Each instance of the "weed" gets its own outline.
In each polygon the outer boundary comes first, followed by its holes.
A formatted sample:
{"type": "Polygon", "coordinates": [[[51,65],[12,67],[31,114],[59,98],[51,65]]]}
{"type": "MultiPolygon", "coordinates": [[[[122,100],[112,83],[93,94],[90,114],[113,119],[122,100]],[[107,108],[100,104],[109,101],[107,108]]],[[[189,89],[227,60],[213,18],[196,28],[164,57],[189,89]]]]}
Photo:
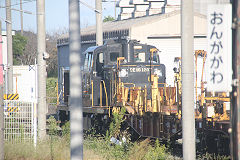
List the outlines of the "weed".
{"type": "Polygon", "coordinates": [[[135,159],[136,160],[140,160],[144,159],[144,158],[148,151],[149,147],[149,139],[147,139],[138,143],[137,142],[133,144],[132,149],[130,151],[129,156],[130,154],[129,159],[131,160],[135,159]]]}
{"type": "Polygon", "coordinates": [[[62,127],[62,136],[66,141],[69,145],[70,143],[70,122],[69,121],[65,123],[62,127]]]}
{"type": "Polygon", "coordinates": [[[52,154],[51,152],[50,145],[49,147],[50,140],[48,139],[44,141],[39,142],[36,147],[35,147],[33,143],[28,142],[14,143],[14,144],[6,142],[5,145],[5,159],[8,160],[15,160],[19,159],[26,160],[53,160],[51,159],[63,160],[70,159],[70,150],[69,145],[67,145],[65,144],[65,140],[60,137],[57,138],[59,139],[55,139],[52,144],[52,154]]]}
{"type": "Polygon", "coordinates": [[[52,78],[47,78],[46,90],[47,94],[47,103],[50,104],[56,104],[57,102],[57,93],[58,95],[57,91],[56,86],[57,88],[57,78],[51,77],[52,78]]]}
{"type": "Polygon", "coordinates": [[[207,154],[199,155],[198,154],[197,159],[200,160],[228,160],[231,158],[228,156],[224,156],[213,154],[205,153],[207,154]]]}
{"type": "Polygon", "coordinates": [[[114,112],[113,114],[113,118],[111,124],[110,122],[109,131],[109,136],[111,137],[120,138],[121,134],[121,125],[123,121],[124,123],[124,114],[126,111],[124,107],[122,107],[120,112],[118,113],[119,112],[114,112]]]}
{"type": "Polygon", "coordinates": [[[147,153],[144,158],[146,159],[153,160],[165,160],[166,158],[166,147],[164,145],[162,146],[161,147],[158,139],[155,141],[155,146],[153,147],[150,146],[147,153]]]}

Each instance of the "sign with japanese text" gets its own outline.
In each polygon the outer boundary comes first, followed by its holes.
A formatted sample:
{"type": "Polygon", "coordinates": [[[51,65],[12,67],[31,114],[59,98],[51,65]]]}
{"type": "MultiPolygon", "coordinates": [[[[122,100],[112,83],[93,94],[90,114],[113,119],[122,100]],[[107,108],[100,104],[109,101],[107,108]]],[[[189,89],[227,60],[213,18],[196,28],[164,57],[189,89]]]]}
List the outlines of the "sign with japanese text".
{"type": "Polygon", "coordinates": [[[232,73],[232,29],[231,31],[232,23],[232,8],[230,4],[216,4],[214,5],[208,5],[207,19],[208,31],[208,43],[207,60],[206,58],[207,66],[206,72],[207,84],[207,91],[224,92],[231,91],[232,73]]]}

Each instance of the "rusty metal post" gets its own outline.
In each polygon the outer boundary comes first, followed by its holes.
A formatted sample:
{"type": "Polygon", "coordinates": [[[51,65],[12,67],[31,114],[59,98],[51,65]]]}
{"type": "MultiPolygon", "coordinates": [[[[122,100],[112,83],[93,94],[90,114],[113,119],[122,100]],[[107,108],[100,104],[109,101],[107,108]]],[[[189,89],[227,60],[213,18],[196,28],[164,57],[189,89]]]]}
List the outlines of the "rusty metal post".
{"type": "Polygon", "coordinates": [[[240,113],[239,107],[240,96],[239,98],[240,89],[238,85],[240,77],[239,70],[240,72],[240,50],[239,46],[240,40],[240,29],[238,23],[239,25],[240,9],[239,2],[240,0],[232,0],[232,14],[233,18],[232,37],[232,59],[233,79],[232,95],[231,120],[232,124],[231,145],[231,155],[232,159],[240,159],[239,155],[240,151],[240,141],[238,136],[240,133],[240,113]]]}

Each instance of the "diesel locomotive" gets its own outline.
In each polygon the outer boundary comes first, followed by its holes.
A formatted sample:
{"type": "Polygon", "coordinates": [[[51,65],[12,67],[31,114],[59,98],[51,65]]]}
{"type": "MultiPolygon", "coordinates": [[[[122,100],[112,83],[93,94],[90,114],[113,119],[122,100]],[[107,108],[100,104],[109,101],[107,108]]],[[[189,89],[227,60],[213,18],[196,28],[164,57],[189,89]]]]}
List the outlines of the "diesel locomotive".
{"type": "MultiPolygon", "coordinates": [[[[101,46],[94,46],[87,49],[84,53],[84,62],[82,70],[82,84],[84,127],[87,130],[94,126],[99,130],[106,131],[108,127],[112,113],[117,112],[123,107],[126,109],[125,120],[128,125],[134,132],[143,137],[147,137],[158,138],[162,140],[170,140],[175,143],[181,143],[182,134],[181,125],[181,58],[175,58],[178,67],[174,68],[175,76],[175,86],[169,86],[166,82],[166,74],[165,65],[160,63],[160,53],[156,47],[146,44],[142,44],[135,40],[117,39],[119,40],[110,40],[101,46]]],[[[199,147],[209,152],[218,153],[229,154],[229,135],[228,130],[230,127],[229,118],[229,114],[226,110],[226,106],[229,102],[229,97],[223,93],[216,93],[215,96],[205,90],[203,79],[201,85],[201,94],[196,100],[195,114],[196,132],[196,142],[199,147]]],[[[64,85],[66,91],[63,97],[65,102],[68,102],[69,88],[69,84],[64,85]]],[[[205,61],[206,55],[206,51],[197,51],[194,55],[203,55],[205,61]]],[[[69,82],[69,77],[67,78],[66,82],[69,82]]],[[[68,103],[65,104],[68,108],[68,103]]]]}

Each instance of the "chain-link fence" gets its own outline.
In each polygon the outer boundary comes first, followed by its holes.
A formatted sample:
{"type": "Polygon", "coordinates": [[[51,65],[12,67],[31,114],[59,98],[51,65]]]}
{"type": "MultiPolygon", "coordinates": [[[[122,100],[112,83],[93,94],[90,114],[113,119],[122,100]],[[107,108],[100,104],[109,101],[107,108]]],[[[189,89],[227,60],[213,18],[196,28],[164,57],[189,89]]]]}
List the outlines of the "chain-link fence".
{"type": "Polygon", "coordinates": [[[15,101],[11,100],[5,100],[4,103],[4,129],[5,127],[4,134],[4,138],[6,141],[17,142],[28,141],[36,143],[37,127],[37,118],[36,120],[37,114],[36,107],[36,103],[32,102],[15,101]]]}

